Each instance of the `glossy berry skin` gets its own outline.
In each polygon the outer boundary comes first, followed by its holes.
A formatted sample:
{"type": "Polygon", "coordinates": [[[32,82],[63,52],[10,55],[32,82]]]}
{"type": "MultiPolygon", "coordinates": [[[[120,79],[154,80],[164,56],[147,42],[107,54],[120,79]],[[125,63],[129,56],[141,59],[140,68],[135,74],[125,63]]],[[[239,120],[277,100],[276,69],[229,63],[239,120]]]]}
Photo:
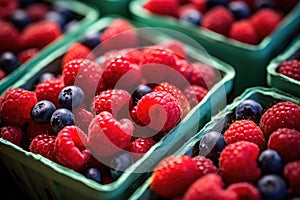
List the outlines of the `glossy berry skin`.
{"type": "Polygon", "coordinates": [[[75,122],[73,113],[67,109],[63,108],[59,109],[58,109],[52,114],[50,122],[52,127],[55,132],[58,132],[66,126],[73,125],[74,125],[75,122]]]}
{"type": "Polygon", "coordinates": [[[134,91],[131,96],[132,96],[133,102],[135,106],[139,100],[145,95],[153,91],[152,88],[147,85],[143,84],[139,84],[141,85],[138,85],[134,91]]]}
{"type": "Polygon", "coordinates": [[[110,169],[111,176],[115,179],[118,179],[122,174],[129,166],[133,164],[134,161],[131,155],[125,152],[122,152],[117,154],[112,158],[111,162],[110,169]]]}
{"type": "Polygon", "coordinates": [[[95,168],[89,168],[86,173],[85,175],[86,177],[99,183],[101,183],[102,179],[102,178],[101,174],[99,170],[95,168]]]}
{"type": "Polygon", "coordinates": [[[280,174],[283,168],[283,162],[281,157],[276,151],[271,149],[267,149],[262,152],[261,153],[258,158],[258,164],[263,174],[280,174]]]}
{"type": "Polygon", "coordinates": [[[20,62],[17,56],[11,52],[5,52],[0,55],[0,68],[4,70],[7,74],[10,73],[16,69],[20,66],[20,62]]]}
{"type": "Polygon", "coordinates": [[[238,105],[235,110],[235,115],[237,120],[246,119],[252,120],[253,121],[258,124],[263,113],[263,108],[261,105],[261,104],[254,100],[248,99],[249,100],[245,100],[238,105]]]}
{"type": "Polygon", "coordinates": [[[182,22],[188,25],[195,25],[200,26],[202,18],[202,15],[198,10],[194,9],[190,9],[180,14],[179,19],[182,22]]]}
{"type": "Polygon", "coordinates": [[[49,123],[51,119],[51,117],[53,113],[56,109],[55,105],[51,102],[47,100],[43,100],[41,101],[40,101],[36,104],[34,106],[31,111],[31,118],[34,122],[43,124],[44,123],[49,123]]]}
{"type": "Polygon", "coordinates": [[[58,99],[59,102],[62,108],[65,108],[71,110],[78,108],[82,103],[84,99],[84,93],[81,88],[80,88],[76,86],[66,86],[68,87],[63,88],[59,94],[58,99]]]}
{"type": "Polygon", "coordinates": [[[238,20],[246,18],[250,16],[251,14],[251,12],[249,6],[243,1],[233,1],[228,4],[228,8],[233,14],[236,20],[238,20]]]}
{"type": "Polygon", "coordinates": [[[95,48],[100,44],[100,40],[101,34],[98,32],[94,32],[96,33],[89,33],[85,35],[84,36],[81,40],[81,43],[91,49],[91,50],[95,48]]]}
{"type": "Polygon", "coordinates": [[[14,12],[10,18],[11,22],[20,30],[21,30],[29,24],[31,23],[31,20],[28,15],[24,10],[19,9],[14,12]]]}
{"type": "Polygon", "coordinates": [[[264,200],[282,200],[286,198],[287,192],[287,186],[285,182],[280,176],[276,175],[268,175],[264,176],[258,180],[257,186],[264,200]]]}

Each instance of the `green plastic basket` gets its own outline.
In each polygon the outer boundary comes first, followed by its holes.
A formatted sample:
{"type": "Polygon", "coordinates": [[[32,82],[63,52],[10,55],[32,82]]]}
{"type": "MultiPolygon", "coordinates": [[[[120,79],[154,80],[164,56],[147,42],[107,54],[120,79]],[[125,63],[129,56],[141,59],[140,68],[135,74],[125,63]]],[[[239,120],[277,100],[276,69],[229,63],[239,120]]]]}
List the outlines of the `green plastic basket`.
{"type": "Polygon", "coordinates": [[[296,34],[297,31],[300,27],[300,3],[285,17],[275,31],[267,37],[258,45],[249,45],[228,38],[217,33],[194,26],[194,27],[189,26],[182,23],[178,20],[171,17],[152,14],[143,8],[142,6],[146,0],[133,0],[129,5],[129,10],[133,19],[144,23],[150,26],[157,26],[177,30],[188,35],[200,44],[211,54],[219,58],[232,65],[236,71],[236,75],[232,95],[233,98],[249,87],[260,86],[267,86],[266,78],[267,74],[266,67],[271,59],[281,51],[290,41],[296,34]]]}
{"type": "Polygon", "coordinates": [[[300,81],[291,78],[281,74],[277,71],[279,66],[283,61],[293,59],[298,55],[299,57],[300,49],[300,35],[298,35],[285,50],[276,57],[273,59],[271,61],[267,68],[267,82],[270,87],[274,87],[292,94],[298,97],[300,97],[300,81]]]}
{"type": "Polygon", "coordinates": [[[47,0],[44,2],[57,2],[68,9],[82,17],[82,19],[78,22],[78,26],[64,33],[63,36],[54,41],[50,44],[45,47],[33,58],[29,61],[25,63],[20,66],[15,70],[0,81],[0,92],[6,89],[12,84],[21,78],[22,75],[28,72],[30,73],[31,69],[43,58],[50,54],[62,45],[72,37],[76,36],[80,30],[84,29],[90,25],[97,20],[99,16],[99,12],[95,9],[81,2],[77,1],[55,0],[53,1],[47,0]]]}
{"type": "MultiPolygon", "coordinates": [[[[55,199],[127,199],[136,189],[149,175],[149,173],[131,173],[127,171],[138,171],[150,169],[158,163],[163,157],[176,151],[182,144],[199,131],[200,128],[210,119],[212,115],[216,114],[219,110],[215,110],[215,113],[212,112],[213,108],[219,108],[224,97],[222,94],[228,94],[232,88],[235,72],[233,67],[215,58],[214,57],[215,68],[219,70],[223,74],[222,79],[215,84],[203,100],[195,107],[194,107],[183,120],[154,146],[138,161],[125,171],[119,179],[110,184],[104,185],[98,184],[93,181],[74,171],[57,164],[41,156],[27,152],[7,141],[0,139],[0,158],[7,167],[13,176],[15,180],[19,182],[20,187],[27,191],[31,197],[38,199],[47,199],[47,195],[55,199]],[[165,150],[163,154],[157,155],[156,151],[165,150]]],[[[30,90],[40,74],[44,72],[51,72],[58,73],[60,70],[60,62],[63,56],[71,44],[81,37],[76,37],[66,43],[46,57],[40,59],[30,73],[25,74],[22,78],[10,87],[21,87],[30,90]]],[[[82,30],[81,35],[91,32],[102,30],[110,24],[115,19],[120,16],[106,17],[99,20],[85,30],[82,30]]],[[[198,57],[197,50],[188,47],[189,56],[198,57]]],[[[157,33],[155,37],[151,37],[154,41],[169,37],[165,35],[161,35],[157,33]]],[[[139,26],[133,22],[130,22],[134,25],[139,26]]]]}
{"type": "MultiPolygon", "coordinates": [[[[201,130],[173,154],[176,155],[188,155],[193,157],[198,155],[197,152],[197,148],[202,137],[207,133],[211,131],[216,131],[221,132],[225,126],[224,126],[226,122],[230,119],[234,117],[234,112],[239,103],[247,99],[251,99],[256,101],[260,103],[264,107],[268,107],[276,102],[283,101],[290,101],[296,103],[300,106],[300,99],[288,93],[283,92],[274,88],[257,87],[253,87],[247,89],[238,97],[230,104],[225,107],[220,113],[213,117],[211,121],[204,126],[201,130]]],[[[131,196],[128,200],[157,200],[162,197],[158,197],[150,188],[151,178],[150,176],[131,196]]]]}

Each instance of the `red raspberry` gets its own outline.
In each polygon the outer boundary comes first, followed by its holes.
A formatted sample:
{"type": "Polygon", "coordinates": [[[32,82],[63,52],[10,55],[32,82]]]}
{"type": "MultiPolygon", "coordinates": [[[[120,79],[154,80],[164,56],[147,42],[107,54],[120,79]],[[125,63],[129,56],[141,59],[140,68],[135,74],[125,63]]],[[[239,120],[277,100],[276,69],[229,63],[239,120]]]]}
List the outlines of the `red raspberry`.
{"type": "Polygon", "coordinates": [[[300,61],[295,59],[293,60],[291,60],[283,61],[280,65],[278,69],[278,72],[284,75],[294,79],[296,80],[300,80],[300,61]]]}
{"type": "Polygon", "coordinates": [[[261,9],[255,13],[254,13],[250,19],[250,21],[252,24],[258,35],[260,40],[264,39],[267,36],[273,32],[281,20],[282,17],[281,14],[280,14],[274,10],[269,8],[265,8],[261,9]]]}
{"type": "Polygon", "coordinates": [[[45,81],[37,85],[35,91],[38,101],[45,100],[51,101],[56,107],[56,108],[60,108],[61,107],[58,101],[58,97],[60,92],[65,86],[62,78],[60,77],[58,78],[52,78],[45,81]]]}
{"type": "Polygon", "coordinates": [[[161,91],[159,92],[151,92],[145,95],[138,101],[137,106],[137,115],[139,120],[143,123],[156,130],[162,131],[166,131],[171,129],[179,123],[181,115],[182,115],[180,107],[176,99],[168,92],[161,91]]]}
{"type": "Polygon", "coordinates": [[[139,138],[130,143],[132,144],[130,144],[127,149],[131,154],[135,160],[137,160],[141,158],[152,146],[156,144],[156,142],[151,138],[139,138]]]}
{"type": "Polygon", "coordinates": [[[75,117],[76,126],[77,126],[86,133],[88,133],[88,129],[89,125],[91,122],[94,116],[92,113],[87,110],[83,108],[79,108],[74,110],[73,109],[74,119],[75,117]]]}
{"type": "Polygon", "coordinates": [[[3,95],[2,100],[0,111],[1,120],[5,125],[9,125],[22,126],[24,125],[31,120],[31,118],[30,113],[32,108],[37,102],[37,98],[35,93],[21,88],[11,88],[3,95]]]}
{"type": "Polygon", "coordinates": [[[45,134],[42,134],[35,136],[31,142],[29,148],[30,152],[37,154],[39,154],[55,162],[56,162],[56,157],[54,152],[55,146],[55,142],[56,136],[52,135],[45,134]]]}
{"type": "Polygon", "coordinates": [[[152,179],[150,183],[151,189],[157,194],[165,198],[170,198],[179,196],[184,194],[189,187],[199,176],[197,165],[191,157],[184,155],[175,155],[164,158],[162,161],[161,160],[155,168],[152,175],[152,179]],[[175,181],[179,179],[181,181],[175,181]]]}
{"type": "Polygon", "coordinates": [[[262,198],[259,191],[256,187],[251,184],[247,182],[241,182],[239,183],[235,183],[228,186],[227,191],[232,191],[236,193],[237,193],[238,197],[239,200],[261,200],[262,198]]]}
{"type": "Polygon", "coordinates": [[[5,126],[0,128],[0,138],[2,138],[16,145],[21,147],[25,147],[25,137],[24,133],[21,128],[20,128],[16,126],[5,126]]]}
{"type": "Polygon", "coordinates": [[[32,23],[25,27],[23,31],[22,32],[20,40],[21,44],[22,47],[26,49],[27,48],[36,48],[41,49],[45,47],[45,46],[49,44],[60,36],[62,35],[62,31],[60,27],[56,22],[50,21],[42,21],[38,22],[32,23]]]}
{"type": "Polygon", "coordinates": [[[206,12],[204,16],[203,15],[202,26],[205,30],[206,29],[213,31],[226,36],[229,32],[231,26],[234,21],[234,17],[232,13],[226,8],[222,6],[217,6],[213,8],[212,8],[206,12]]]}
{"type": "Polygon", "coordinates": [[[19,46],[19,40],[20,34],[18,30],[12,23],[0,20],[0,28],[1,26],[0,33],[0,54],[6,51],[11,51],[15,52],[18,50],[19,46]]]}
{"type": "Polygon", "coordinates": [[[286,163],[292,161],[299,160],[300,158],[300,132],[294,129],[282,128],[280,128],[271,134],[268,143],[268,148],[276,150],[280,155],[284,161],[286,163]]]}
{"type": "Polygon", "coordinates": [[[265,149],[266,145],[265,143],[265,139],[263,133],[259,127],[253,121],[249,120],[237,120],[231,124],[229,128],[225,131],[224,136],[227,144],[231,144],[240,141],[246,141],[251,142],[255,144],[259,147],[261,151],[265,149]]]}
{"type": "Polygon", "coordinates": [[[127,119],[123,119],[118,121],[113,117],[111,113],[104,111],[97,115],[92,121],[89,127],[88,147],[92,152],[94,156],[99,157],[110,157],[128,146],[132,137],[133,129],[133,125],[131,121],[127,119]]]}
{"type": "Polygon", "coordinates": [[[193,159],[194,161],[197,165],[200,175],[200,177],[201,177],[207,174],[213,173],[217,174],[218,172],[218,170],[212,161],[204,156],[199,156],[201,155],[194,157],[193,159]]]}
{"type": "Polygon", "coordinates": [[[245,141],[241,141],[230,144],[221,152],[219,162],[219,169],[221,174],[223,178],[227,183],[244,182],[253,182],[257,181],[261,174],[261,172],[257,165],[256,161],[258,157],[259,153],[259,149],[257,145],[251,142],[245,141]]]}
{"type": "Polygon", "coordinates": [[[182,111],[182,115],[181,117],[182,119],[187,115],[190,110],[190,106],[188,101],[186,97],[182,91],[180,89],[173,85],[167,82],[162,82],[152,90],[156,92],[163,91],[170,93],[173,97],[174,96],[178,103],[182,111]]]}
{"type": "Polygon", "coordinates": [[[230,29],[229,34],[228,36],[233,39],[241,42],[249,44],[256,45],[260,42],[260,40],[253,26],[249,20],[241,20],[233,23],[230,29]]]}
{"type": "Polygon", "coordinates": [[[187,98],[191,108],[195,107],[198,103],[202,101],[202,100],[206,95],[208,92],[208,90],[200,86],[196,85],[190,85],[192,86],[188,86],[185,90],[184,88],[184,93],[186,97],[187,98]]]}
{"type": "Polygon", "coordinates": [[[160,15],[165,15],[169,16],[178,17],[178,14],[180,5],[178,0],[147,0],[144,4],[143,6],[144,8],[152,13],[160,15]]]}
{"type": "MultiPolygon", "coordinates": [[[[0,19],[2,18],[6,18],[10,17],[19,6],[19,1],[15,0],[0,0],[0,19]]],[[[2,46],[2,43],[1,44],[2,46]]]]}
{"type": "Polygon", "coordinates": [[[141,50],[133,48],[126,48],[128,49],[124,49],[119,52],[118,55],[122,55],[124,57],[129,60],[129,62],[136,64],[140,64],[143,58],[143,52],[141,50]]]}
{"type": "Polygon", "coordinates": [[[200,82],[194,84],[197,84],[204,87],[209,89],[213,87],[220,78],[218,75],[217,71],[212,67],[208,65],[201,62],[194,62],[193,65],[201,75],[203,77],[204,83],[204,84],[200,82]]]}
{"type": "Polygon", "coordinates": [[[1,68],[0,70],[0,80],[1,80],[6,77],[6,75],[5,70],[4,72],[1,68]]]}
{"type": "Polygon", "coordinates": [[[35,22],[43,20],[43,19],[50,9],[49,5],[48,5],[45,3],[39,2],[41,3],[37,2],[36,3],[29,5],[25,7],[25,10],[32,21],[35,22]]]}
{"type": "Polygon", "coordinates": [[[35,136],[43,134],[53,135],[57,135],[56,134],[53,129],[51,125],[49,124],[39,124],[35,122],[32,120],[31,119],[26,128],[26,132],[25,132],[27,140],[28,139],[33,139],[35,136]]]}
{"type": "Polygon", "coordinates": [[[69,47],[65,55],[63,56],[62,61],[62,69],[63,69],[65,64],[70,61],[72,60],[79,59],[91,58],[91,60],[95,57],[89,48],[84,45],[80,43],[75,42],[69,47]]]}
{"type": "Polygon", "coordinates": [[[90,159],[91,155],[90,151],[85,147],[85,146],[87,142],[87,138],[83,131],[76,126],[65,126],[58,134],[55,140],[55,150],[54,150],[58,163],[62,164],[63,166],[68,167],[75,170],[80,168],[81,167],[90,159]]]}
{"type": "Polygon", "coordinates": [[[132,120],[136,125],[141,126],[145,126],[145,124],[144,124],[139,120],[136,112],[137,106],[134,106],[130,111],[130,116],[132,120]]]}
{"type": "Polygon", "coordinates": [[[291,162],[285,165],[284,168],[284,177],[289,180],[288,181],[290,186],[290,193],[295,196],[299,196],[300,194],[300,189],[299,191],[300,185],[300,160],[297,161],[291,162]]]}
{"type": "Polygon", "coordinates": [[[279,128],[288,128],[295,129],[299,131],[300,131],[300,106],[292,102],[286,101],[288,102],[281,102],[277,103],[270,108],[265,111],[261,118],[260,123],[260,127],[264,134],[266,140],[269,138],[270,134],[279,128]]]}
{"type": "Polygon", "coordinates": [[[183,200],[234,200],[238,200],[238,197],[236,193],[232,191],[226,190],[223,189],[224,184],[221,177],[219,175],[215,174],[207,174],[196,181],[189,187],[187,191],[184,195],[183,200]]]}
{"type": "Polygon", "coordinates": [[[181,58],[185,58],[187,56],[187,52],[186,51],[185,46],[182,42],[175,40],[167,40],[162,42],[161,42],[156,45],[156,46],[160,47],[164,49],[167,49],[173,52],[177,57],[181,58]]]}
{"type": "Polygon", "coordinates": [[[20,60],[21,64],[25,63],[25,62],[34,57],[39,53],[39,49],[35,48],[31,48],[24,50],[18,53],[18,59],[20,60]]]}
{"type": "Polygon", "coordinates": [[[206,0],[188,0],[202,13],[204,13],[206,9],[206,0]]]}

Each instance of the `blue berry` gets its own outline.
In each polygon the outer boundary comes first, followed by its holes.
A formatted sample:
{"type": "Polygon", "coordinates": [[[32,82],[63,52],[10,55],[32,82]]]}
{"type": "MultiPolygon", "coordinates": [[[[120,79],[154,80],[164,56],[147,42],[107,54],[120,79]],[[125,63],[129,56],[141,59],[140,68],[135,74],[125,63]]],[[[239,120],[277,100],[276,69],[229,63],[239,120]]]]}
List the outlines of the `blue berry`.
{"type": "Polygon", "coordinates": [[[64,127],[70,125],[74,125],[75,123],[74,117],[73,113],[69,110],[64,108],[60,108],[62,109],[58,109],[52,114],[51,118],[50,123],[54,131],[58,133],[64,127]]]}
{"type": "Polygon", "coordinates": [[[255,0],[254,5],[256,10],[258,10],[264,8],[268,8],[275,9],[275,3],[271,0],[255,0]]]}
{"type": "Polygon", "coordinates": [[[133,164],[134,161],[131,155],[125,152],[122,152],[117,154],[112,158],[110,168],[110,170],[112,178],[117,179],[122,175],[123,171],[125,171],[129,166],[133,164]]]}
{"type": "Polygon", "coordinates": [[[145,95],[148,93],[152,92],[153,91],[152,88],[147,85],[143,84],[141,84],[137,86],[134,91],[132,95],[132,98],[133,100],[135,106],[139,100],[145,95]]]}
{"type": "Polygon", "coordinates": [[[226,6],[227,6],[227,2],[228,4],[227,0],[207,0],[206,3],[206,7],[207,9],[211,9],[211,8],[219,5],[226,6]]]}
{"type": "Polygon", "coordinates": [[[25,27],[31,23],[31,20],[27,13],[23,10],[19,9],[17,10],[11,15],[10,19],[13,24],[20,30],[21,30],[25,27]]]}
{"type": "Polygon", "coordinates": [[[51,102],[47,100],[44,100],[40,101],[36,104],[34,106],[31,111],[31,116],[32,120],[36,122],[37,123],[41,123],[41,124],[45,123],[49,123],[51,119],[52,114],[54,113],[56,109],[55,105],[51,102]]]}
{"type": "Polygon", "coordinates": [[[47,13],[44,18],[46,20],[56,22],[63,30],[63,28],[65,25],[67,21],[66,17],[60,13],[59,12],[51,11],[47,13]]]}
{"type": "Polygon", "coordinates": [[[283,200],[286,198],[287,192],[287,186],[284,180],[280,176],[276,175],[266,175],[259,179],[257,185],[260,192],[264,200],[283,200]]]}
{"type": "Polygon", "coordinates": [[[200,26],[202,18],[202,15],[198,10],[194,9],[189,9],[182,13],[179,17],[180,21],[188,25],[195,25],[200,26]]]}
{"type": "Polygon", "coordinates": [[[5,52],[0,55],[0,68],[6,72],[8,74],[15,70],[16,69],[20,66],[20,62],[16,55],[14,53],[10,52],[5,52]]]}
{"type": "Polygon", "coordinates": [[[77,30],[77,29],[79,26],[79,21],[75,19],[73,20],[72,20],[68,22],[67,22],[63,28],[63,32],[73,31],[77,30]]]}
{"type": "Polygon", "coordinates": [[[85,175],[86,177],[99,183],[101,183],[102,176],[101,175],[100,171],[98,169],[94,168],[89,168],[86,173],[85,175]]]}
{"type": "Polygon", "coordinates": [[[263,174],[280,174],[282,170],[283,166],[282,158],[281,157],[276,151],[271,149],[266,149],[268,150],[264,150],[259,156],[258,160],[258,164],[261,169],[263,174]]]}
{"type": "Polygon", "coordinates": [[[72,11],[66,7],[69,6],[63,2],[55,2],[54,4],[53,2],[52,10],[61,14],[65,17],[67,21],[70,19],[71,19],[72,13],[72,11]]]}
{"type": "Polygon", "coordinates": [[[54,74],[49,72],[44,72],[46,73],[41,74],[39,78],[38,79],[38,83],[40,83],[45,82],[45,81],[56,77],[55,76],[54,74]]]}
{"type": "Polygon", "coordinates": [[[78,108],[82,103],[84,98],[84,93],[81,88],[80,88],[76,86],[67,86],[60,91],[58,98],[59,103],[62,107],[70,110],[78,108]]]}
{"type": "Polygon", "coordinates": [[[249,99],[242,102],[236,107],[235,114],[237,120],[246,119],[252,120],[253,121],[258,124],[263,113],[263,108],[260,103],[257,102],[249,99]]]}
{"type": "Polygon", "coordinates": [[[249,6],[245,2],[241,1],[232,1],[234,2],[230,2],[228,5],[229,10],[232,12],[236,20],[238,20],[250,17],[251,13],[249,6]]]}
{"type": "Polygon", "coordinates": [[[87,34],[82,38],[81,43],[91,49],[91,50],[97,47],[100,43],[100,33],[98,32],[93,32],[95,33],[91,33],[87,34]]]}

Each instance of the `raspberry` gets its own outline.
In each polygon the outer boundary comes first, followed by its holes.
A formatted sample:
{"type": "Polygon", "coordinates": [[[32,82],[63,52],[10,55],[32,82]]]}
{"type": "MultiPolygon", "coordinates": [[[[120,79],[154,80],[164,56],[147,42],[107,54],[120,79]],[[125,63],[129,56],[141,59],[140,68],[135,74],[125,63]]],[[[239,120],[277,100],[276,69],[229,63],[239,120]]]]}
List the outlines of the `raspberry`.
{"type": "Polygon", "coordinates": [[[36,2],[36,3],[29,5],[25,7],[25,11],[29,14],[28,15],[33,22],[35,22],[43,20],[45,15],[46,15],[50,8],[48,7],[50,6],[45,3],[39,2],[36,2]]]}
{"type": "Polygon", "coordinates": [[[176,99],[168,92],[161,91],[159,92],[151,92],[145,95],[141,98],[137,104],[137,115],[139,120],[143,123],[156,130],[162,131],[166,131],[171,129],[177,125],[180,120],[181,114],[181,110],[176,99]]]}
{"type": "Polygon", "coordinates": [[[160,15],[165,15],[169,16],[178,17],[179,7],[180,7],[179,2],[178,0],[147,0],[144,4],[143,6],[144,8],[152,13],[160,15]]]}
{"type": "Polygon", "coordinates": [[[54,150],[56,157],[58,163],[63,165],[64,166],[75,170],[80,168],[81,167],[90,159],[91,155],[91,154],[89,150],[85,148],[87,138],[83,131],[76,126],[71,125],[73,126],[65,126],[58,134],[55,140],[55,148],[54,150]]]}
{"type": "Polygon", "coordinates": [[[229,10],[222,6],[216,6],[207,11],[203,17],[202,23],[202,27],[205,29],[207,29],[218,33],[226,36],[228,33],[232,24],[234,21],[234,17],[232,13],[229,10]]]}
{"type": "Polygon", "coordinates": [[[131,121],[127,119],[123,119],[118,121],[113,117],[111,113],[104,111],[97,115],[92,121],[89,127],[88,147],[92,152],[94,156],[98,157],[111,157],[122,149],[126,148],[130,143],[132,137],[133,129],[133,125],[131,121]]]}
{"type": "Polygon", "coordinates": [[[76,124],[76,126],[77,126],[86,133],[88,133],[88,129],[89,125],[92,120],[94,116],[92,113],[87,110],[83,108],[79,108],[75,110],[73,110],[73,112],[76,124]]]}
{"type": "Polygon", "coordinates": [[[201,177],[207,174],[213,173],[217,174],[218,172],[218,170],[214,164],[211,160],[203,156],[200,155],[193,158],[194,161],[197,165],[200,175],[200,177],[201,177]]]}
{"type": "Polygon", "coordinates": [[[260,123],[260,127],[264,134],[266,140],[269,138],[270,134],[279,128],[288,128],[295,129],[299,131],[300,131],[300,106],[292,102],[287,101],[285,102],[279,102],[274,105],[270,108],[265,111],[261,118],[260,123]]]}
{"type": "Polygon", "coordinates": [[[143,54],[141,50],[133,48],[126,48],[128,49],[121,50],[119,53],[119,55],[121,55],[129,60],[129,62],[130,62],[134,64],[140,64],[142,60],[143,56],[143,54]]]}
{"type": "Polygon", "coordinates": [[[52,21],[39,21],[41,22],[32,23],[25,27],[21,35],[20,41],[23,48],[36,48],[41,49],[62,35],[62,31],[57,23],[52,21]]]}
{"type": "Polygon", "coordinates": [[[206,0],[188,0],[202,13],[204,13],[206,9],[206,0]]]}
{"type": "Polygon", "coordinates": [[[261,172],[257,165],[256,161],[258,157],[259,153],[259,149],[257,145],[251,142],[245,141],[241,141],[230,144],[221,152],[219,162],[219,169],[221,174],[223,178],[227,183],[244,182],[249,182],[253,183],[259,179],[261,172]]]}
{"type": "Polygon", "coordinates": [[[52,128],[50,124],[51,123],[45,124],[41,124],[35,123],[32,119],[28,124],[26,128],[26,132],[25,132],[27,140],[28,139],[33,139],[35,136],[43,134],[53,135],[57,135],[56,134],[52,128]]]}
{"type": "Polygon", "coordinates": [[[3,21],[0,21],[0,28],[1,26],[0,33],[0,54],[6,51],[11,51],[15,52],[18,50],[19,46],[19,40],[20,34],[16,27],[11,23],[3,21]]]}
{"type": "Polygon", "coordinates": [[[215,83],[219,80],[219,78],[217,74],[217,71],[212,67],[204,63],[200,62],[194,62],[193,65],[201,75],[203,77],[204,83],[204,84],[200,82],[194,84],[197,84],[201,86],[209,89],[213,87],[215,83]]]}
{"type": "Polygon", "coordinates": [[[24,133],[21,128],[20,128],[16,126],[5,126],[0,128],[0,138],[2,138],[16,145],[21,147],[25,147],[25,137],[24,133]]]}
{"type": "Polygon", "coordinates": [[[192,86],[188,86],[185,90],[184,88],[184,93],[189,103],[191,108],[195,107],[198,103],[202,101],[202,100],[206,95],[208,92],[208,90],[200,86],[196,85],[190,85],[192,86]]]}
{"type": "Polygon", "coordinates": [[[35,91],[38,101],[45,100],[51,101],[56,107],[56,108],[60,108],[61,107],[58,101],[58,97],[60,92],[65,86],[62,78],[60,77],[58,78],[52,78],[40,83],[36,86],[35,91]]]}
{"type": "Polygon", "coordinates": [[[271,134],[268,143],[268,148],[273,149],[279,153],[285,163],[292,161],[299,160],[300,158],[300,132],[294,129],[282,128],[280,128],[271,134]]]}
{"type": "Polygon", "coordinates": [[[179,196],[184,194],[189,187],[199,176],[197,165],[191,157],[184,155],[175,155],[164,158],[162,161],[161,160],[155,168],[152,175],[152,179],[150,183],[151,189],[157,194],[165,198],[170,198],[179,196]],[[175,181],[179,179],[181,181],[175,181]]]}
{"type": "Polygon", "coordinates": [[[168,40],[161,42],[156,45],[157,46],[163,48],[163,49],[167,49],[173,52],[177,57],[181,58],[185,58],[187,55],[187,54],[184,44],[182,42],[175,40],[168,40]]]}
{"type": "Polygon", "coordinates": [[[234,142],[242,141],[246,141],[254,143],[259,147],[261,151],[265,149],[266,146],[264,137],[263,133],[259,127],[253,121],[249,120],[237,120],[231,124],[229,128],[225,131],[224,136],[227,144],[236,143],[234,142]]]}
{"type": "Polygon", "coordinates": [[[39,49],[35,48],[31,48],[24,50],[18,53],[18,59],[20,60],[21,64],[25,63],[25,62],[34,57],[39,53],[39,49]]]}
{"type": "Polygon", "coordinates": [[[242,182],[238,183],[235,183],[228,186],[227,191],[232,191],[238,194],[238,199],[244,200],[242,199],[253,200],[261,200],[262,198],[259,191],[256,187],[251,184],[247,182],[242,182]]]}
{"type": "Polygon", "coordinates": [[[284,75],[294,79],[296,80],[300,80],[300,61],[295,59],[293,60],[291,60],[283,61],[280,65],[278,69],[278,72],[284,75]]]}
{"type": "Polygon", "coordinates": [[[249,44],[256,45],[260,42],[260,40],[253,26],[249,20],[241,20],[233,23],[230,29],[229,34],[228,36],[233,39],[241,42],[249,44]]]}
{"type": "Polygon", "coordinates": [[[128,146],[127,150],[132,153],[132,155],[135,160],[137,160],[143,156],[152,146],[156,144],[156,142],[151,138],[139,138],[135,140],[128,146]]]}
{"type": "Polygon", "coordinates": [[[15,0],[0,0],[0,18],[6,18],[10,17],[19,6],[19,1],[15,0]]]}
{"type": "Polygon", "coordinates": [[[292,162],[291,162],[285,165],[284,170],[284,177],[289,180],[288,181],[290,186],[290,193],[295,196],[299,196],[300,194],[299,187],[300,189],[300,160],[292,162]]]}
{"type": "Polygon", "coordinates": [[[138,125],[141,126],[145,126],[145,124],[144,124],[139,120],[136,112],[137,106],[134,106],[130,111],[130,116],[133,122],[138,125]]]}
{"type": "Polygon", "coordinates": [[[39,154],[55,162],[56,162],[56,157],[54,151],[55,146],[55,142],[56,136],[52,135],[44,134],[40,134],[36,136],[35,136],[31,142],[29,148],[30,152],[37,154],[39,154]]]}
{"type": "Polygon", "coordinates": [[[187,191],[184,195],[183,200],[196,200],[194,199],[201,200],[238,200],[238,197],[236,193],[232,191],[228,190],[224,190],[223,187],[224,184],[221,177],[219,175],[215,174],[207,174],[196,181],[189,187],[187,191]]]}
{"type": "Polygon", "coordinates": [[[0,80],[1,80],[6,77],[6,75],[5,70],[4,72],[1,68],[0,70],[0,80]]]}
{"type": "Polygon", "coordinates": [[[92,57],[92,53],[93,54],[89,48],[84,45],[80,43],[75,42],[69,47],[65,55],[63,56],[62,61],[62,70],[64,66],[67,62],[68,62],[72,60],[79,59],[83,59],[91,57],[92,60],[94,56],[94,54],[92,57]]]}
{"type": "Polygon", "coordinates": [[[260,40],[264,39],[267,36],[273,32],[281,20],[281,15],[277,12],[269,8],[264,8],[262,9],[261,9],[255,13],[254,13],[250,19],[250,21],[252,24],[255,30],[258,35],[260,40]]]}
{"type": "Polygon", "coordinates": [[[31,120],[31,118],[30,113],[32,108],[37,102],[37,98],[35,93],[21,88],[11,88],[3,95],[2,100],[0,111],[1,120],[5,125],[9,125],[22,126],[24,125],[31,120]]]}

